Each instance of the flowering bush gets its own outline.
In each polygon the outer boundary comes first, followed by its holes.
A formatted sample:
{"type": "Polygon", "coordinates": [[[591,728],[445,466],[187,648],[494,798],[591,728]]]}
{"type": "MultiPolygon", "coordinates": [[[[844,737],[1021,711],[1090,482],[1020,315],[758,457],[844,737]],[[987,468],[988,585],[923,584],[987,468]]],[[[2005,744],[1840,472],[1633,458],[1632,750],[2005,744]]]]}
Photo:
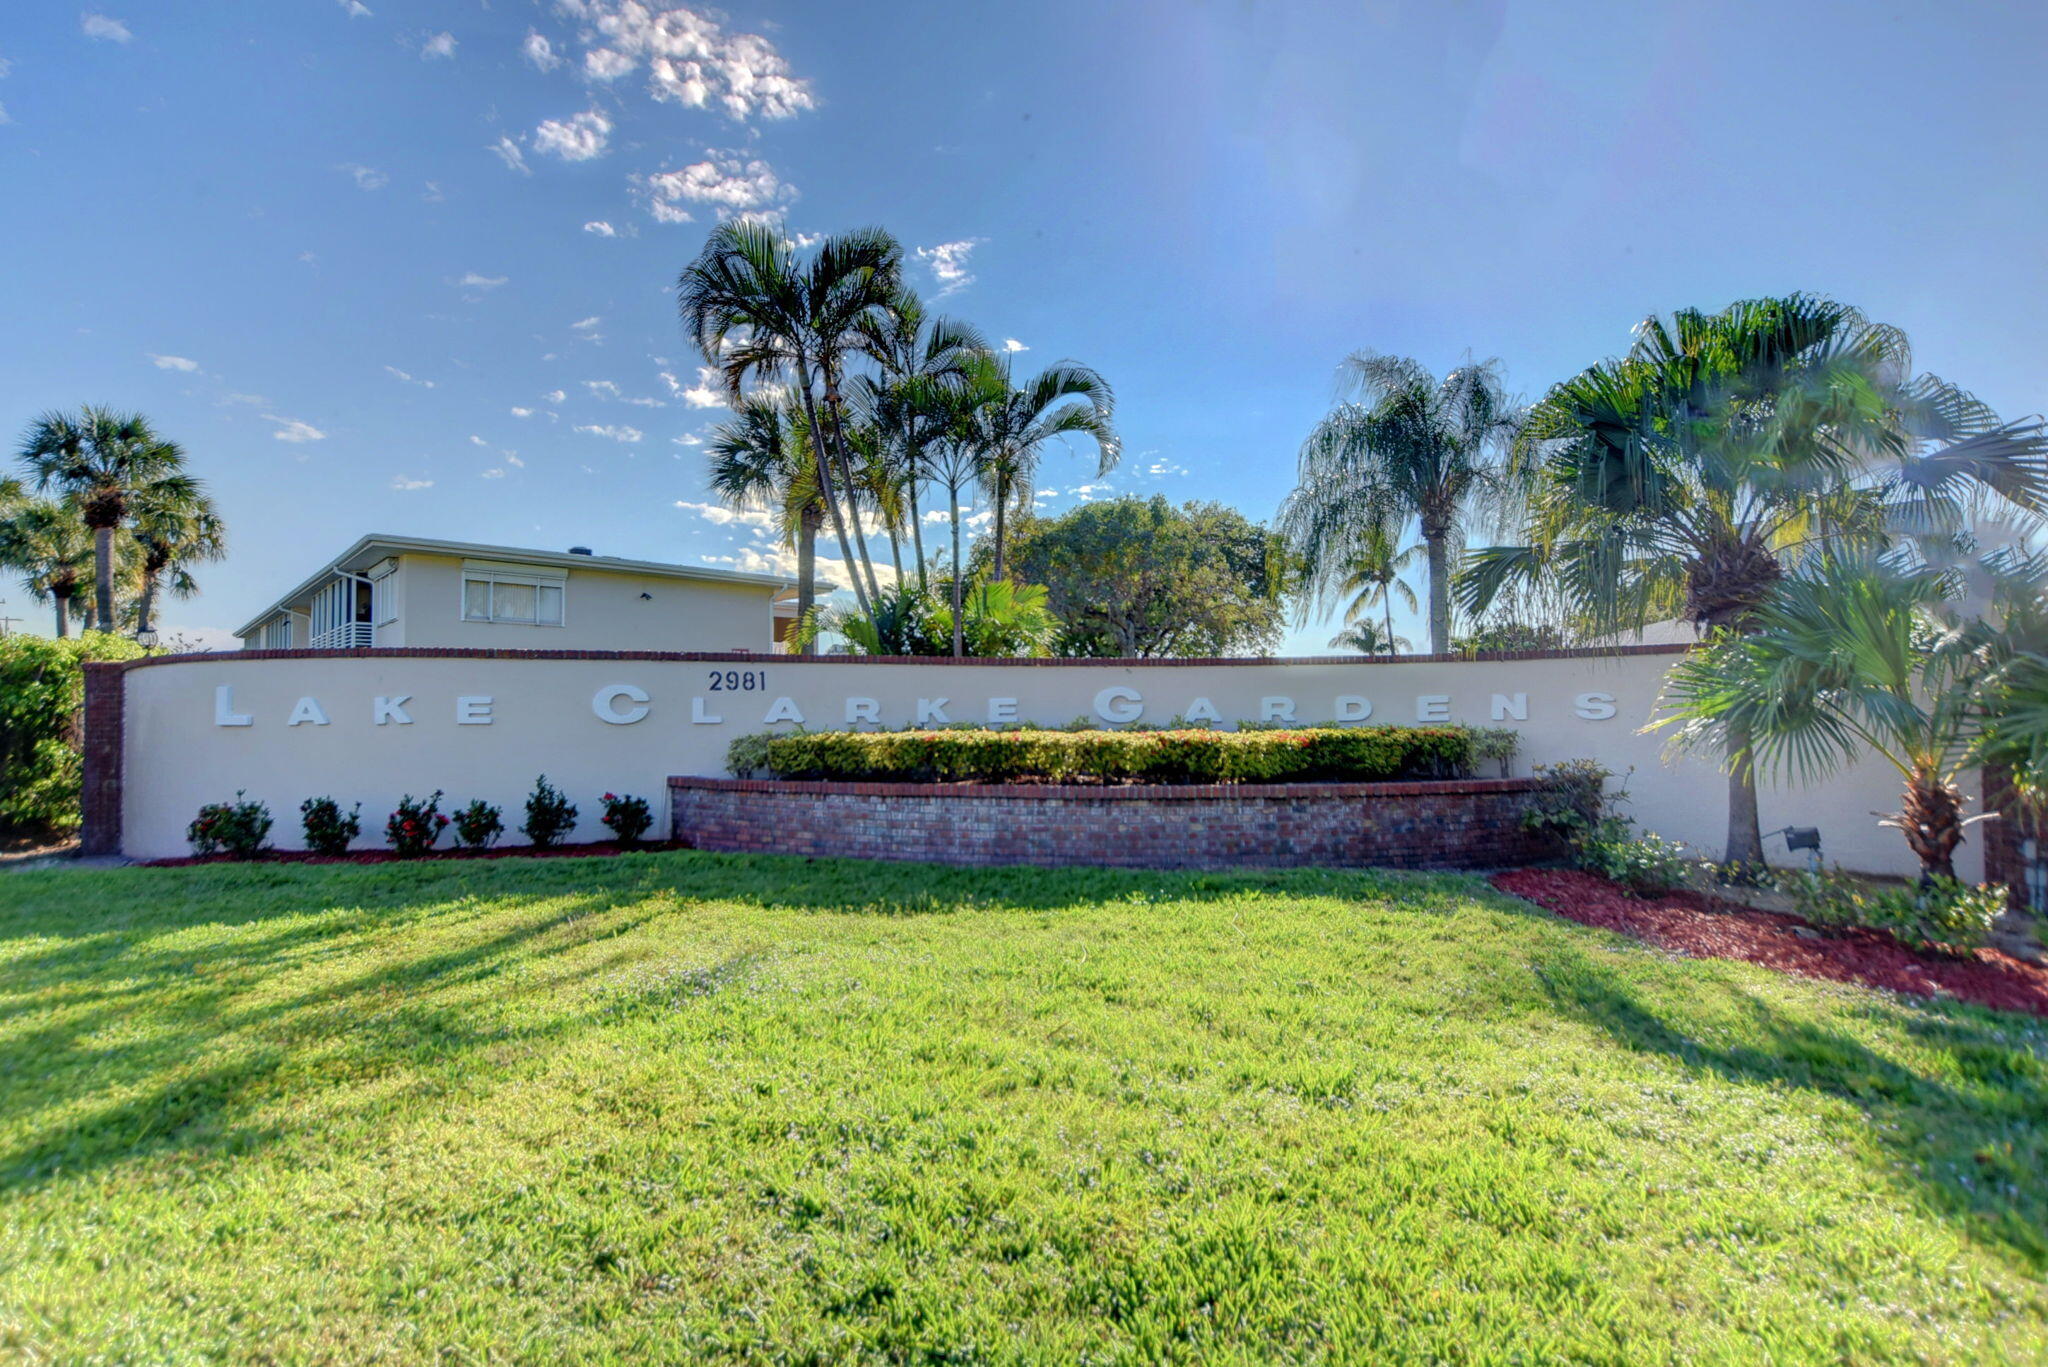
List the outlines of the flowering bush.
{"type": "Polygon", "coordinates": [[[262,852],[274,820],[263,802],[244,800],[244,792],[238,789],[234,802],[205,804],[188,827],[188,839],[196,855],[206,856],[224,850],[237,859],[252,859],[262,852]]]}
{"type": "Polygon", "coordinates": [[[394,850],[400,857],[413,857],[423,854],[434,846],[449,823],[449,818],[438,811],[443,792],[437,789],[426,799],[420,800],[406,794],[387,820],[385,835],[394,850]]]}
{"type": "Polygon", "coordinates": [[[601,797],[604,807],[602,823],[613,831],[619,842],[628,845],[637,843],[653,823],[648,799],[634,796],[621,796],[608,792],[601,797]]]}
{"type": "Polygon", "coordinates": [[[305,800],[301,805],[302,823],[306,848],[317,854],[334,856],[345,853],[351,841],[361,833],[360,802],[344,816],[335,799],[323,796],[305,800]]]}
{"type": "Polygon", "coordinates": [[[458,846],[470,849],[487,849],[499,839],[504,830],[501,809],[481,799],[476,799],[455,812],[453,819],[453,838],[458,846]]]}
{"type": "Polygon", "coordinates": [[[574,828],[578,815],[578,808],[547,780],[544,773],[537,778],[536,786],[525,802],[526,821],[522,829],[536,847],[548,847],[556,844],[574,828]]]}
{"type": "Polygon", "coordinates": [[[1921,885],[1889,886],[1870,884],[1837,868],[1823,871],[1801,871],[1780,876],[1780,886],[1790,894],[1799,913],[1812,924],[1824,927],[1858,926],[1885,931],[1907,946],[1961,954],[1986,942],[1994,923],[2006,908],[2006,890],[1992,885],[1971,886],[1953,879],[1935,878],[1921,885]]]}

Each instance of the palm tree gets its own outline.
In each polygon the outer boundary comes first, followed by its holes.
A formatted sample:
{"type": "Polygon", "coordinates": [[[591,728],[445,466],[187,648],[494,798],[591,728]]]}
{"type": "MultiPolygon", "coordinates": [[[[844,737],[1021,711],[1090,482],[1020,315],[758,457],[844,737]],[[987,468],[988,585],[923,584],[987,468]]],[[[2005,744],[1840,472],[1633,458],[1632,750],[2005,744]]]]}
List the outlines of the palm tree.
{"type": "MultiPolygon", "coordinates": [[[[1366,529],[1338,590],[1351,598],[1343,619],[1347,627],[1365,623],[1366,614],[1375,608],[1383,610],[1383,625],[1374,632],[1373,639],[1381,644],[1362,653],[1396,653],[1396,643],[1407,644],[1394,633],[1392,610],[1397,596],[1412,613],[1418,608],[1417,596],[1401,575],[1410,566],[1421,548],[1417,545],[1399,548],[1396,530],[1384,521],[1366,529]]],[[[1355,633],[1347,632],[1332,640],[1331,645],[1352,644],[1347,638],[1355,633]]]]}
{"type": "MultiPolygon", "coordinates": [[[[745,396],[734,403],[735,418],[714,428],[707,442],[711,491],[724,505],[739,511],[767,511],[777,515],[784,544],[793,546],[797,560],[798,622],[809,622],[817,599],[816,538],[826,514],[818,480],[819,466],[811,446],[806,418],[795,397],[785,391],[745,396]]],[[[802,644],[802,653],[813,653],[809,639],[802,644]]]]}
{"type": "Polygon", "coordinates": [[[130,514],[130,529],[140,556],[140,591],[137,597],[136,633],[153,631],[156,596],[161,586],[182,600],[198,590],[190,570],[195,565],[221,560],[226,552],[226,526],[200,483],[180,474],[148,484],[138,490],[130,514]]]}
{"type": "Polygon", "coordinates": [[[947,492],[946,516],[951,542],[950,603],[952,654],[957,658],[966,655],[964,589],[961,548],[961,498],[970,488],[987,483],[989,453],[977,415],[989,406],[1005,403],[1010,392],[1006,377],[987,355],[972,364],[958,387],[925,386],[919,400],[928,407],[940,433],[925,448],[931,479],[947,492]]]}
{"type": "Polygon", "coordinates": [[[176,445],[157,436],[142,415],[86,405],[76,416],[50,411],[35,421],[24,438],[19,453],[41,492],[55,492],[74,501],[84,524],[93,533],[95,568],[95,619],[105,628],[114,622],[115,531],[124,523],[130,503],[142,487],[180,474],[184,455],[176,445]]]}
{"type": "Polygon", "coordinates": [[[811,434],[818,485],[863,613],[879,590],[855,509],[841,507],[841,498],[851,496],[852,462],[843,439],[842,410],[847,361],[862,343],[862,333],[896,296],[900,285],[901,246],[885,232],[872,228],[825,240],[807,260],[800,260],[776,225],[736,220],[715,229],[698,257],[679,277],[678,296],[683,325],[709,364],[719,368],[731,396],[738,400],[750,380],[787,383],[795,393],[811,434]]]}
{"type": "Polygon", "coordinates": [[[1114,393],[1094,369],[1062,360],[1019,386],[1013,381],[1009,355],[992,362],[994,377],[972,414],[973,439],[980,449],[981,474],[993,512],[993,578],[1005,580],[1006,517],[1014,506],[1020,514],[1029,512],[1037,469],[1045,444],[1068,433],[1092,437],[1098,449],[1098,477],[1113,468],[1120,455],[1120,442],[1113,428],[1114,393]]]}
{"type": "Polygon", "coordinates": [[[1411,645],[1406,639],[1383,630],[1379,624],[1368,620],[1356,622],[1329,640],[1329,648],[1351,650],[1366,655],[1397,655],[1411,645]]]}
{"type": "Polygon", "coordinates": [[[1313,602],[1322,606],[1337,592],[1370,531],[1390,518],[1401,524],[1416,518],[1427,557],[1430,649],[1448,651],[1451,633],[1450,587],[1453,563],[1468,517],[1497,484],[1497,453],[1517,429],[1518,411],[1503,391],[1497,362],[1466,363],[1438,379],[1415,360],[1362,351],[1346,359],[1339,381],[1357,396],[1323,418],[1302,447],[1298,486],[1283,505],[1278,524],[1292,554],[1298,558],[1313,602]]]}
{"type": "MultiPolygon", "coordinates": [[[[1613,631],[1680,614],[1707,631],[1749,631],[1773,587],[1800,558],[1832,544],[1958,529],[1973,515],[2000,508],[2029,517],[2048,505],[2048,447],[2040,420],[2004,425],[1977,399],[1933,376],[1914,376],[1904,335],[1829,299],[1797,295],[1737,302],[1716,315],[1690,310],[1642,324],[1631,352],[1558,384],[1533,411],[1516,445],[1513,478],[1527,509],[1524,544],[1490,547],[1470,556],[1460,590],[1461,605],[1482,612],[1504,585],[1541,579],[1556,585],[1593,630],[1613,631]]],[[[1729,864],[1758,866],[1763,858],[1749,745],[1738,729],[1729,730],[1729,831],[1724,857],[1729,864]]]]}
{"type": "Polygon", "coordinates": [[[49,600],[54,604],[56,637],[65,639],[70,633],[70,608],[92,568],[95,540],[71,503],[37,498],[16,503],[10,516],[0,523],[0,565],[21,573],[25,587],[37,601],[49,600]]]}

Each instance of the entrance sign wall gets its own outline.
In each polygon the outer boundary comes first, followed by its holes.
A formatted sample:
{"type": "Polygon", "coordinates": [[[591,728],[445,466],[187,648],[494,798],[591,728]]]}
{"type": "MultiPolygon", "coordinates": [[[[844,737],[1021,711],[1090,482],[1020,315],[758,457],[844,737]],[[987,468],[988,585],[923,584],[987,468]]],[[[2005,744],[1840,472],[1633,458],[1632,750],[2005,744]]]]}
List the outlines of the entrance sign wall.
{"type": "MultiPolygon", "coordinates": [[[[295,845],[297,805],[309,795],[362,803],[369,834],[402,795],[444,790],[458,803],[477,796],[504,807],[510,829],[536,776],[543,772],[583,808],[575,840],[601,839],[598,794],[630,791],[664,804],[670,776],[722,776],[731,740],[760,731],[1032,722],[1056,726],[1084,717],[1105,725],[1256,721],[1346,725],[1451,722],[1515,728],[1522,737],[1515,770],[1582,757],[1630,775],[1631,811],[1647,829],[1717,853],[1725,830],[1725,780],[1709,760],[1668,756],[1662,735],[1642,733],[1679,646],[1490,656],[1180,661],[971,661],[693,654],[431,650],[241,652],[89,666],[86,730],[88,847],[146,859],[186,853],[184,829],[199,806],[242,791],[270,805],[280,846],[295,845]]],[[[1898,805],[1891,771],[1865,763],[1812,790],[1766,787],[1761,797],[1764,826],[1819,825],[1828,859],[1867,871],[1909,873],[1914,866],[1897,832],[1877,829],[1873,814],[1898,805]]],[[[1975,843],[1965,847],[1958,871],[1974,878],[1981,863],[1975,843]]]]}

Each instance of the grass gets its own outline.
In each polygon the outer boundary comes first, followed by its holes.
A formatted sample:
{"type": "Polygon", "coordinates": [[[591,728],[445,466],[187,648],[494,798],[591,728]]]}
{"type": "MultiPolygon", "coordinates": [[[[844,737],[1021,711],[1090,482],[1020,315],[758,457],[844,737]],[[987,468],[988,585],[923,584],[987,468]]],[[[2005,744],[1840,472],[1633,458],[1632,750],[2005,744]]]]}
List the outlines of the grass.
{"type": "Polygon", "coordinates": [[[939,869],[680,854],[548,862],[21,872],[0,881],[0,1358],[41,1362],[542,1362],[2021,1361],[2048,1358],[2048,1023],[1782,978],[1743,964],[1677,960],[1497,896],[1474,879],[1314,872],[1247,876],[939,869]]]}

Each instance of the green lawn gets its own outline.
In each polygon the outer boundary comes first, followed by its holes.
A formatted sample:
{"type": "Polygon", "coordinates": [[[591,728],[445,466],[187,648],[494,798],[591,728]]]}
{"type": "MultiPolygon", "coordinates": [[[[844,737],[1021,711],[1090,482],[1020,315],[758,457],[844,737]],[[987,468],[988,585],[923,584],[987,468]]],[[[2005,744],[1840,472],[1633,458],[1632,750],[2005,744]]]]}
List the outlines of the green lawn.
{"type": "Polygon", "coordinates": [[[1474,879],[1311,873],[1239,876],[974,871],[673,854],[612,859],[0,874],[0,1359],[59,1362],[662,1361],[2019,1361],[2048,1359],[2048,1023],[1783,978],[1746,965],[1677,960],[1499,897],[1474,879]]]}

